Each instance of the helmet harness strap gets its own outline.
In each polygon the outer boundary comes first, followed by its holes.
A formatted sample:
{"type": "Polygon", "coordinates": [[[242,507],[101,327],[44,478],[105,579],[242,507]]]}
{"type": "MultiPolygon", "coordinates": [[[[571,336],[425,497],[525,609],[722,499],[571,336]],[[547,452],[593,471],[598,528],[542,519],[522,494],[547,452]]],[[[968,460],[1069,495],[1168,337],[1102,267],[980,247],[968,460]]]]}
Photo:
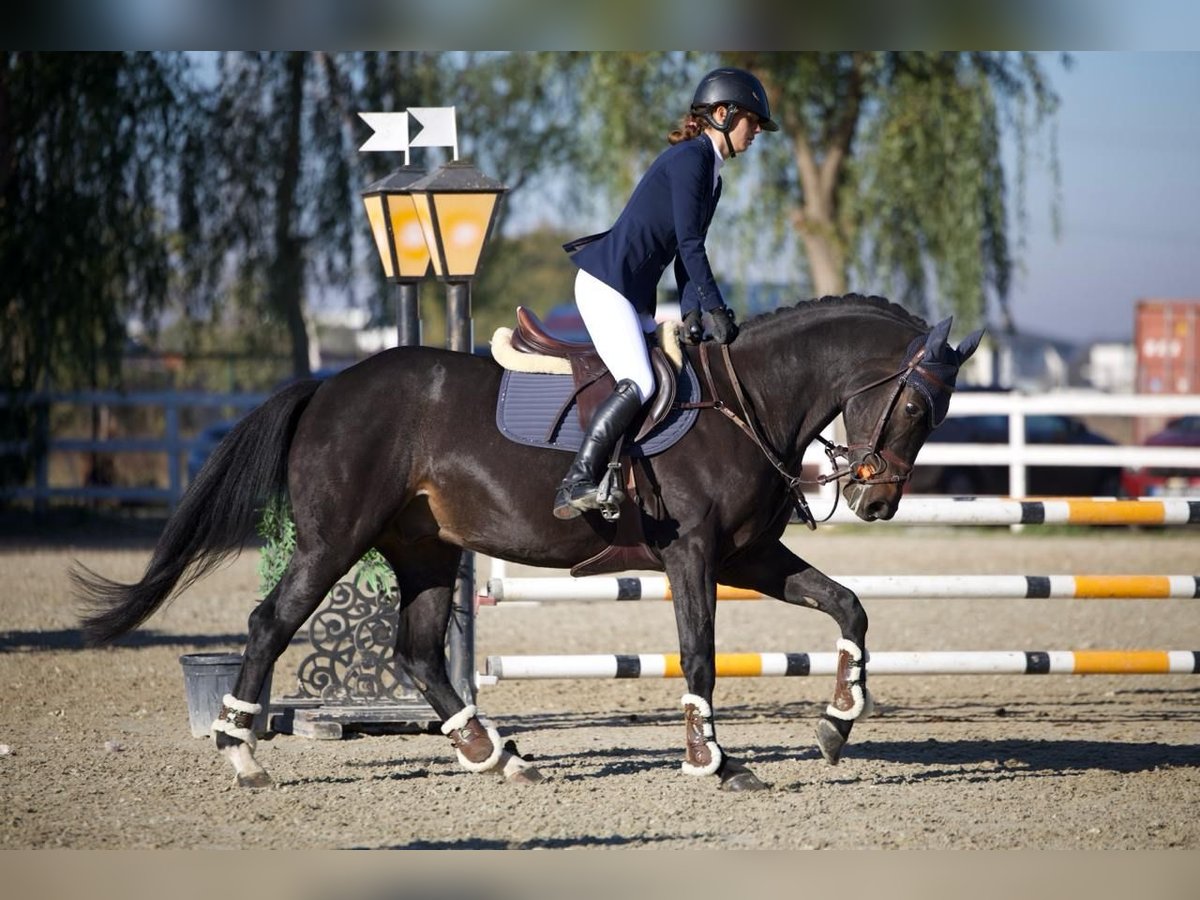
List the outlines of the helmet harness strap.
{"type": "Polygon", "coordinates": [[[716,130],[722,134],[730,158],[734,158],[737,154],[734,148],[729,134],[732,129],[736,115],[739,111],[739,107],[732,103],[716,103],[708,107],[700,114],[703,119],[716,130]],[[714,110],[720,106],[726,107],[726,115],[723,123],[718,123],[713,114],[714,110]]]}

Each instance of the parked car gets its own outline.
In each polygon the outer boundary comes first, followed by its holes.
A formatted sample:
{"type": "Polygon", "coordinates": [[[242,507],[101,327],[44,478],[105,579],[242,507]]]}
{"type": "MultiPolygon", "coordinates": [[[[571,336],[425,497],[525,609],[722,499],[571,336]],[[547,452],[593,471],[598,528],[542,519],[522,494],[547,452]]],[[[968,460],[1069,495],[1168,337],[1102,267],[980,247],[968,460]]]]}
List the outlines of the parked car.
{"type": "MultiPolygon", "coordinates": [[[[1128,496],[1200,496],[1200,469],[1185,469],[1141,468],[1126,468],[1122,473],[1122,489],[1128,496]]],[[[1182,447],[1200,447],[1200,415],[1190,415],[1171,420],[1163,430],[1152,435],[1143,442],[1147,446],[1182,447]]]]}
{"type": "MultiPolygon", "coordinates": [[[[906,491],[912,493],[932,493],[962,496],[973,495],[1010,495],[1008,466],[967,464],[946,465],[921,463],[919,458],[906,491]]],[[[1030,495],[1057,496],[1117,496],[1121,490],[1121,470],[1116,467],[1074,466],[1029,466],[1026,475],[1026,493],[1030,495]]],[[[955,443],[1008,444],[1009,418],[1003,414],[949,416],[929,437],[927,443],[955,443]]],[[[1082,421],[1066,415],[1031,415],[1026,417],[1026,444],[1115,445],[1113,441],[1088,429],[1082,421]]]]}

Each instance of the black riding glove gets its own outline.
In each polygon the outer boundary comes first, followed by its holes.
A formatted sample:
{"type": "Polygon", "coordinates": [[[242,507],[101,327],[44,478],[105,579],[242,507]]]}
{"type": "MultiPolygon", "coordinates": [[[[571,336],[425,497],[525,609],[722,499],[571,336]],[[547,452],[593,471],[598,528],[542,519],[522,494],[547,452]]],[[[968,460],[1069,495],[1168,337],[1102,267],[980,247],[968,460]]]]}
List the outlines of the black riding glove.
{"type": "Polygon", "coordinates": [[[684,337],[692,344],[697,345],[702,342],[704,331],[701,319],[701,312],[699,308],[691,310],[684,318],[683,321],[684,337]]]}
{"type": "Polygon", "coordinates": [[[710,315],[712,322],[712,336],[719,344],[729,344],[737,337],[739,330],[734,319],[734,313],[730,308],[723,306],[711,310],[710,315]]]}

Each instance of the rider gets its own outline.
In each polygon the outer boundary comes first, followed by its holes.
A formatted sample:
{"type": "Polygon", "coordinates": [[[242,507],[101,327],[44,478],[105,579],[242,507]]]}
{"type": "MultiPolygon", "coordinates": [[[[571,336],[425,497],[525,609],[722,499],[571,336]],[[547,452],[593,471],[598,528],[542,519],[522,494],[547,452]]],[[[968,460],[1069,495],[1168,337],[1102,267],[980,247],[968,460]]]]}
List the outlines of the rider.
{"type": "Polygon", "coordinates": [[[732,342],[738,331],[732,311],[724,303],[704,249],[707,230],[721,193],[720,170],[725,160],[745,151],[760,131],[777,131],[760,79],[740,68],[723,67],[706,74],[696,89],[689,112],[668,138],[670,145],[647,170],[611,230],[563,245],[579,268],[575,284],[576,306],[600,357],[616,380],[616,389],[596,410],[581,446],[555,497],[554,516],[571,520],[585,510],[598,509],[598,485],[615,444],[653,392],[655,386],[645,335],[654,331],[657,283],[673,259],[686,339],[696,345],[703,339],[702,311],[710,313],[712,337],[721,344],[732,342]]]}

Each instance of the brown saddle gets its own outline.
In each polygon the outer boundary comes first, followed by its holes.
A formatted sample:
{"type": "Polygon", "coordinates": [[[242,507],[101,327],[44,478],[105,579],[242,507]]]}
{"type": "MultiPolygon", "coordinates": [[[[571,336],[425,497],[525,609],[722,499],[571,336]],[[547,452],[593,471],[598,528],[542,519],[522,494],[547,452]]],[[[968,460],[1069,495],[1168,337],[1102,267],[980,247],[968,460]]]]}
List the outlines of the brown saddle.
{"type": "MultiPolygon", "coordinates": [[[[615,389],[615,380],[590,342],[567,341],[549,334],[533,311],[519,305],[516,316],[517,322],[511,340],[512,347],[517,351],[568,359],[576,387],[570,400],[574,400],[580,425],[586,430],[595,410],[615,389]]],[[[639,418],[635,420],[634,441],[640,441],[665,419],[674,404],[676,393],[676,371],[657,341],[651,337],[648,341],[650,359],[656,382],[655,392],[639,418]]]]}

